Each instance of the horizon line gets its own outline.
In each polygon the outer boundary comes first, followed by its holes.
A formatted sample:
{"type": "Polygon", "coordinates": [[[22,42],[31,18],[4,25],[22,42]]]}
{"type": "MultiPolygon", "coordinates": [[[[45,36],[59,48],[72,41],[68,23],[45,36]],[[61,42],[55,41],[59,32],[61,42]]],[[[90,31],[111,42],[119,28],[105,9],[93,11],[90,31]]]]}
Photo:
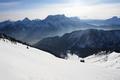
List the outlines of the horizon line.
{"type": "Polygon", "coordinates": [[[109,19],[115,17],[120,18],[120,16],[117,16],[117,15],[106,18],[90,18],[84,17],[86,18],[81,18],[78,16],[67,16],[64,14],[52,14],[48,15],[46,17],[42,18],[33,18],[27,17],[15,19],[10,19],[0,20],[0,22],[11,21],[16,22],[17,21],[21,21],[25,19],[26,18],[27,18],[32,21],[33,20],[44,20],[49,16],[53,16],[62,15],[60,16],[64,15],[66,17],[70,18],[75,17],[81,20],[104,20],[109,19]]]}

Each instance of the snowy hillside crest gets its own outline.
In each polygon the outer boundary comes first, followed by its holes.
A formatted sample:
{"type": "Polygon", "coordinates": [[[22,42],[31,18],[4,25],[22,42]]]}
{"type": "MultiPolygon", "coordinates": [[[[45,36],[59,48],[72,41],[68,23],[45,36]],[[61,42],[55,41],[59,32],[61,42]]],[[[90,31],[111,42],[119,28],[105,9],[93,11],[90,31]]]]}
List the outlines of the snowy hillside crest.
{"type": "MultiPolygon", "coordinates": [[[[107,68],[105,67],[93,64],[94,63],[87,62],[88,59],[86,57],[86,62],[84,63],[82,63],[78,61],[74,62],[73,59],[75,58],[79,59],[77,56],[73,56],[69,55],[74,58],[70,58],[67,60],[58,58],[54,56],[49,53],[39,50],[29,46],[29,49],[26,48],[27,45],[16,42],[16,44],[11,43],[11,41],[7,39],[0,39],[0,76],[0,80],[119,80],[120,78],[120,70],[118,69],[107,68]]],[[[112,59],[117,59],[116,57],[119,57],[119,55],[115,57],[112,57],[114,54],[112,56],[112,53],[110,57],[107,58],[112,59]]]]}

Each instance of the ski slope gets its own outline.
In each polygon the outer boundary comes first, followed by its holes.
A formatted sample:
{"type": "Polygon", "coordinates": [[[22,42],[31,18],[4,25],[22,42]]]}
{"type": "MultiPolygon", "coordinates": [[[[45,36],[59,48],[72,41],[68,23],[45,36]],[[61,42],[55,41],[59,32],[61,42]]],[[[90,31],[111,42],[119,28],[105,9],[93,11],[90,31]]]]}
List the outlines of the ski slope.
{"type": "Polygon", "coordinates": [[[27,46],[19,43],[15,44],[10,42],[11,41],[4,39],[6,40],[1,39],[0,42],[0,80],[120,80],[120,70],[118,69],[116,69],[108,68],[96,65],[88,63],[82,63],[78,61],[74,61],[71,59],[66,60],[57,58],[54,56],[46,52],[30,47],[27,50],[27,46]]]}

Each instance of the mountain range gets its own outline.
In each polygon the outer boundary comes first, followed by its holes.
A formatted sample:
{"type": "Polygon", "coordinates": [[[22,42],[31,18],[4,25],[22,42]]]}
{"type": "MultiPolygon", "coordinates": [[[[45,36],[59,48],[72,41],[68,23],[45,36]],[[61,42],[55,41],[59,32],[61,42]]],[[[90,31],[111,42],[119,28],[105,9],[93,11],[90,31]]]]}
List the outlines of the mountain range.
{"type": "Polygon", "coordinates": [[[111,18],[106,20],[83,20],[76,17],[67,17],[64,15],[50,15],[45,18],[46,19],[41,20],[39,19],[31,20],[27,18],[26,18],[22,20],[14,21],[9,21],[11,20],[5,21],[0,23],[0,33],[3,33],[14,38],[23,42],[25,42],[31,45],[32,45],[38,42],[43,39],[48,37],[61,36],[66,33],[69,33],[73,31],[84,29],[119,29],[120,23],[120,18],[116,17],[111,18]],[[98,25],[95,25],[96,24],[98,25]]]}
{"type": "Polygon", "coordinates": [[[69,53],[78,55],[80,57],[86,57],[93,54],[96,54],[101,51],[111,52],[116,51],[116,52],[120,52],[120,30],[120,18],[114,16],[111,18],[103,20],[86,20],[80,19],[77,17],[67,17],[64,15],[50,15],[45,18],[46,19],[41,20],[39,19],[31,20],[28,18],[27,17],[22,20],[14,21],[6,20],[8,21],[0,22],[0,33],[7,35],[5,36],[13,37],[10,39],[16,40],[21,43],[25,44],[30,45],[33,47],[49,52],[54,55],[61,58],[65,58],[67,55],[69,53]]]}
{"type": "Polygon", "coordinates": [[[0,25],[0,32],[8,35],[12,37],[22,41],[25,42],[30,43],[28,44],[33,44],[39,41],[44,38],[49,37],[60,35],[62,35],[67,32],[70,32],[76,30],[80,28],[87,27],[92,27],[92,26],[82,22],[81,23],[79,19],[75,20],[75,18],[73,19],[74,18],[69,18],[64,15],[50,15],[43,20],[30,20],[27,18],[24,19],[24,20],[12,22],[13,21],[9,21],[1,22],[0,25]]]}
{"type": "Polygon", "coordinates": [[[107,52],[111,52],[115,51],[116,52],[120,52],[120,30],[104,30],[90,29],[86,29],[88,30],[84,30],[74,31],[70,33],[67,33],[62,36],[51,37],[43,39],[34,45],[37,48],[51,53],[58,57],[63,58],[65,58],[66,57],[68,53],[73,54],[75,54],[79,56],[80,57],[85,57],[89,56],[93,54],[96,54],[102,51],[106,51],[106,53],[107,55],[107,52]]]}
{"type": "Polygon", "coordinates": [[[116,17],[118,16],[113,16],[113,17],[108,19],[102,20],[96,20],[98,19],[93,20],[89,19],[91,20],[83,20],[83,22],[87,22],[86,23],[98,26],[102,27],[103,26],[104,26],[115,29],[114,27],[117,26],[115,27],[120,26],[120,18],[116,17]],[[113,27],[112,28],[112,26],[113,26],[113,27]]]}

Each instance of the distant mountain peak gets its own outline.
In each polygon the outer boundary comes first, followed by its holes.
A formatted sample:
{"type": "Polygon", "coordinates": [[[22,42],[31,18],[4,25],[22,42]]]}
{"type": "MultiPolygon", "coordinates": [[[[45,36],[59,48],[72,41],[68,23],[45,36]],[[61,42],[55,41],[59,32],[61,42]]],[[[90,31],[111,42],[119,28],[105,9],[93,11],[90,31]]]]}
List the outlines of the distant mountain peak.
{"type": "Polygon", "coordinates": [[[118,17],[116,16],[114,16],[110,19],[118,19],[118,17]]]}
{"type": "Polygon", "coordinates": [[[76,21],[80,21],[80,18],[76,17],[70,17],[71,20],[76,21]]]}
{"type": "Polygon", "coordinates": [[[113,18],[107,19],[108,20],[118,20],[120,19],[116,16],[111,17],[113,18]]]}
{"type": "Polygon", "coordinates": [[[111,18],[106,20],[106,22],[110,25],[120,25],[120,18],[116,16],[114,16],[111,18]]]}
{"type": "Polygon", "coordinates": [[[50,15],[45,18],[45,20],[52,20],[63,19],[68,18],[63,14],[61,15],[50,15]]]}
{"type": "Polygon", "coordinates": [[[26,22],[31,21],[29,18],[26,17],[22,20],[26,22]]]}
{"type": "Polygon", "coordinates": [[[50,17],[67,17],[63,14],[60,14],[56,15],[48,15],[47,18],[50,17]]]}

